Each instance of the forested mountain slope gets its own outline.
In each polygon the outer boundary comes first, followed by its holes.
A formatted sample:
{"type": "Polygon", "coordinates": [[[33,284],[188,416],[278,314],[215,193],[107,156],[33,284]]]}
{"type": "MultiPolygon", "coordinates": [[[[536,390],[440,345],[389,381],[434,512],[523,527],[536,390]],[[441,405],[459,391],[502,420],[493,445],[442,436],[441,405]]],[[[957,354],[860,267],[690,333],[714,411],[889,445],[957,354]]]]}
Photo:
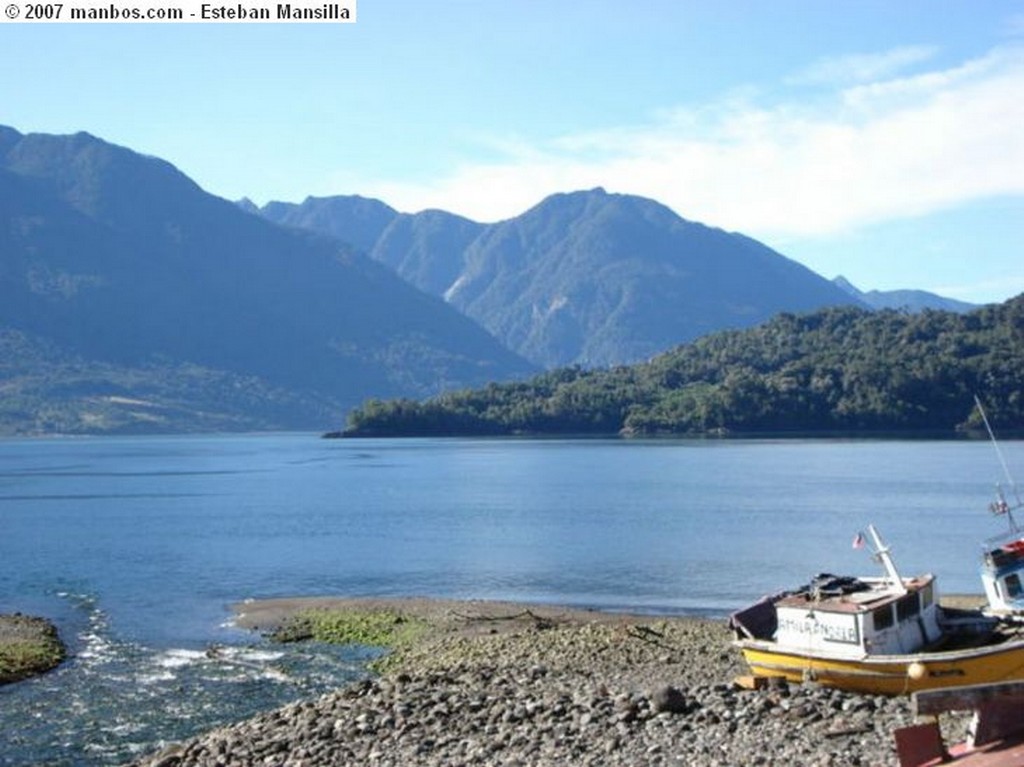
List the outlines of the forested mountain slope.
{"type": "Polygon", "coordinates": [[[0,393],[0,433],[127,431],[185,431],[203,429],[324,428],[368,396],[418,396],[525,375],[535,370],[474,323],[438,299],[415,289],[388,269],[329,237],[273,224],[203,190],[169,163],[116,146],[84,133],[67,136],[29,134],[0,127],[0,349],[3,378],[0,393]]]}
{"type": "Polygon", "coordinates": [[[756,328],[712,334],[639,365],[591,371],[573,367],[546,373],[528,381],[450,394],[422,402],[373,400],[351,414],[346,433],[353,436],[423,434],[700,434],[719,433],[928,432],[949,433],[978,424],[974,396],[980,397],[997,429],[1024,430],[1024,294],[1001,305],[988,306],[966,314],[930,310],[912,315],[888,310],[875,312],[852,308],[831,308],[804,315],[782,314],[756,328]]]}
{"type": "Polygon", "coordinates": [[[263,209],[264,215],[362,244],[371,257],[386,264],[418,288],[438,296],[480,324],[516,352],[545,368],[577,363],[586,367],[638,362],[717,329],[750,327],[781,311],[805,311],[830,305],[866,305],[828,280],[753,239],[686,220],[653,199],[610,193],[600,189],[552,195],[521,215],[493,224],[483,224],[437,210],[389,217],[381,202],[375,209],[380,236],[367,248],[367,201],[362,198],[312,198],[295,207],[274,202],[263,209]]]}

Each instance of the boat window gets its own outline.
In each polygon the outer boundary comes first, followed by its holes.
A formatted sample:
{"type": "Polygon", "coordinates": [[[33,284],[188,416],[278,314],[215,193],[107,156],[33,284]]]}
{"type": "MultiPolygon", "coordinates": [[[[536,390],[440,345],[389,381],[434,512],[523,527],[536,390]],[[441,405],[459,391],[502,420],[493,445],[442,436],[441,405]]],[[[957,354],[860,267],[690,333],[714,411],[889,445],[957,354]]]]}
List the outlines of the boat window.
{"type": "Polygon", "coordinates": [[[1024,592],[1019,575],[1020,574],[1014,573],[1009,575],[1005,578],[1005,582],[1008,596],[1011,600],[1023,594],[1024,592]]]}
{"type": "Polygon", "coordinates": [[[934,598],[933,593],[933,583],[929,583],[920,590],[921,609],[923,610],[929,607],[932,603],[934,598]]]}
{"type": "Polygon", "coordinates": [[[918,595],[916,593],[912,593],[900,598],[896,605],[897,619],[903,621],[916,616],[920,611],[918,595]]]}
{"type": "Polygon", "coordinates": [[[890,628],[894,625],[894,619],[891,605],[886,605],[877,609],[873,613],[873,621],[875,630],[878,631],[890,628]]]}

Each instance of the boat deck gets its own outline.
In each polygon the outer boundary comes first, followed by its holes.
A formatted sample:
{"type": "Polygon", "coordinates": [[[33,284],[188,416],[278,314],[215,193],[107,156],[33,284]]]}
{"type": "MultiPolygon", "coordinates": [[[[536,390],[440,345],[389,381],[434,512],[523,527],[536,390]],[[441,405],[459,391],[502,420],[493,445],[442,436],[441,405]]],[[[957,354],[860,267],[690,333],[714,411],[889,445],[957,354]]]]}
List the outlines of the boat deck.
{"type": "Polygon", "coordinates": [[[833,594],[806,588],[789,594],[776,602],[777,607],[805,608],[812,605],[815,610],[843,613],[856,613],[872,610],[885,604],[895,602],[910,593],[916,593],[933,581],[933,577],[928,575],[905,579],[905,588],[901,589],[886,582],[880,582],[873,579],[856,578],[856,583],[861,584],[862,589],[833,594]]]}

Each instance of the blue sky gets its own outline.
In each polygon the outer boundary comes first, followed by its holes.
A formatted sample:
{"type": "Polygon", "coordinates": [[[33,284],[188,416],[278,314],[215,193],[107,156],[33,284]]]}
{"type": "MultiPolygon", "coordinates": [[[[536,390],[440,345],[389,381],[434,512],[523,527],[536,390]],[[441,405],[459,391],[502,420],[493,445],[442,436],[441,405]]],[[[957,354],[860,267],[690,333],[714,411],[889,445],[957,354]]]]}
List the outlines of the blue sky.
{"type": "Polygon", "coordinates": [[[552,193],[594,187],[655,198],[686,218],[752,236],[829,278],[841,273],[863,289],[920,288],[975,302],[1005,300],[1024,289],[1024,0],[648,0],[634,3],[566,0],[361,0],[356,24],[265,25],[225,24],[0,24],[0,122],[24,132],[66,133],[81,130],[171,161],[208,191],[232,199],[302,201],[307,195],[356,194],[378,198],[405,212],[440,207],[483,222],[516,216],[552,193]]]}

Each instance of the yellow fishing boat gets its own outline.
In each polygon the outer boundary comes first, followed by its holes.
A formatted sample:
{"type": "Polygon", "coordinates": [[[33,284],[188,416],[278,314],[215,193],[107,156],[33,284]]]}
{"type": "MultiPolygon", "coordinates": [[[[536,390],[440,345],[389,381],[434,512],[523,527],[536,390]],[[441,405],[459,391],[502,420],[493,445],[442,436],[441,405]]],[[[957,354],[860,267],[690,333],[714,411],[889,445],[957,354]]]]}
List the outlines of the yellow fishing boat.
{"type": "Polygon", "coordinates": [[[885,577],[853,577],[819,576],[808,585],[763,599],[730,617],[735,641],[756,676],[781,677],[794,682],[811,681],[842,689],[866,693],[894,695],[943,687],[1024,680],[1024,637],[1019,626],[983,614],[980,610],[954,610],[940,607],[935,575],[902,578],[875,528],[868,527],[875,549],[874,555],[887,571],[885,577]]]}

